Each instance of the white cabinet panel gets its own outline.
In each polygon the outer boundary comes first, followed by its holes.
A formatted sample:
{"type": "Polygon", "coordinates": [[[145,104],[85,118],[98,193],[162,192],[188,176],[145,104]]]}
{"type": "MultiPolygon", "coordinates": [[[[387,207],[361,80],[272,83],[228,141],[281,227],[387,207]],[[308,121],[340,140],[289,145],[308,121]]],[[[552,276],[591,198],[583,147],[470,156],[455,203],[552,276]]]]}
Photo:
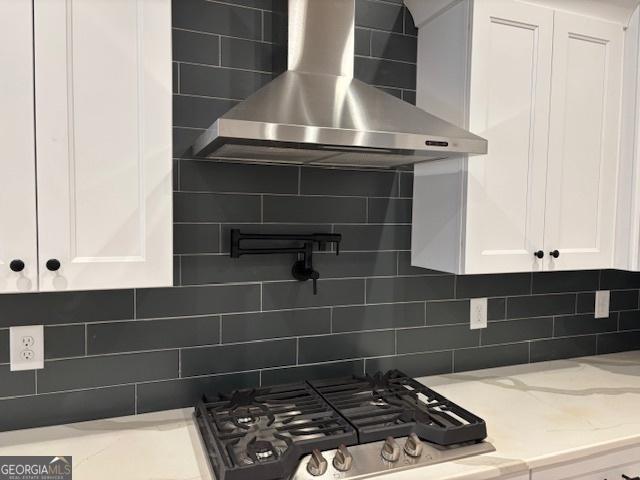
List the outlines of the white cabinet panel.
{"type": "Polygon", "coordinates": [[[466,273],[527,271],[542,269],[542,263],[532,253],[543,248],[545,185],[554,11],[508,0],[475,2],[473,41],[474,48],[471,67],[470,121],[468,126],[472,132],[487,139],[490,147],[488,155],[471,157],[468,163],[466,273]]]}
{"type": "Polygon", "coordinates": [[[172,283],[171,207],[171,81],[170,0],[35,0],[36,138],[38,157],[38,216],[41,290],[118,288],[168,285],[172,283]],[[60,260],[61,268],[55,272],[48,271],[45,265],[50,258],[60,260]]]}
{"type": "Polygon", "coordinates": [[[547,256],[548,269],[608,268],[612,266],[615,234],[616,196],[621,95],[623,31],[622,26],[557,11],[555,19],[553,70],[547,189],[546,230],[545,243],[547,252],[558,249],[560,255],[557,259],[547,256]]]}
{"type": "Polygon", "coordinates": [[[38,271],[37,254],[34,131],[33,102],[33,55],[32,6],[30,1],[0,0],[0,100],[1,109],[0,120],[0,143],[2,147],[0,155],[0,178],[2,182],[0,189],[0,293],[37,290],[37,275],[38,271]],[[12,271],[9,266],[11,261],[20,259],[25,265],[24,271],[17,273],[12,271]]]}

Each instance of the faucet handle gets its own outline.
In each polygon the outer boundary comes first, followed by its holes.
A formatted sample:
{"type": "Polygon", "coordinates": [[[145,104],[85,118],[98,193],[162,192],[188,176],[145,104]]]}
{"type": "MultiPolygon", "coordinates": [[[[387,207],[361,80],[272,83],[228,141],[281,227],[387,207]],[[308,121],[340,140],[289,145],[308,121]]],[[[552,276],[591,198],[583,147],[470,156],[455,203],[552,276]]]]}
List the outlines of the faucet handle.
{"type": "Polygon", "coordinates": [[[312,278],[313,286],[313,294],[316,295],[317,295],[317,280],[318,280],[320,276],[319,272],[315,270],[311,270],[310,275],[311,280],[312,278]]]}

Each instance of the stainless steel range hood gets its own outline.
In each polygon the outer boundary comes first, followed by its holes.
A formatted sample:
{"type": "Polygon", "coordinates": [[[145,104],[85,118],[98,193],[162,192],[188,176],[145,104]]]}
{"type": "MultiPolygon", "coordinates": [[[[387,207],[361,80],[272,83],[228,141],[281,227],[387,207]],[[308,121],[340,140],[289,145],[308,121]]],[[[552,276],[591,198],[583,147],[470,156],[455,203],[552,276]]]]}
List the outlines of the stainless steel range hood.
{"type": "Polygon", "coordinates": [[[487,153],[487,141],[378,89],[353,78],[354,64],[355,0],[289,0],[288,70],[222,116],[196,140],[193,149],[194,155],[212,158],[258,161],[389,167],[443,158],[459,153],[482,154],[487,153]]]}

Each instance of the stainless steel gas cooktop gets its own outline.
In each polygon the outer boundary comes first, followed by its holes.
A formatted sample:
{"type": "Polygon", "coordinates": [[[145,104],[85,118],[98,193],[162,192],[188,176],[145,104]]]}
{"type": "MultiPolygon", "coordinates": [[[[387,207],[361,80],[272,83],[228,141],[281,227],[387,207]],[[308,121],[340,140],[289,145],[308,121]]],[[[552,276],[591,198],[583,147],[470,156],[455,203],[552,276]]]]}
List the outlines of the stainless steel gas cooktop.
{"type": "Polygon", "coordinates": [[[196,407],[195,416],[212,470],[218,480],[335,479],[365,478],[387,472],[405,470],[494,451],[493,447],[485,441],[486,426],[483,420],[395,369],[385,374],[314,381],[244,390],[204,397],[196,407]]]}

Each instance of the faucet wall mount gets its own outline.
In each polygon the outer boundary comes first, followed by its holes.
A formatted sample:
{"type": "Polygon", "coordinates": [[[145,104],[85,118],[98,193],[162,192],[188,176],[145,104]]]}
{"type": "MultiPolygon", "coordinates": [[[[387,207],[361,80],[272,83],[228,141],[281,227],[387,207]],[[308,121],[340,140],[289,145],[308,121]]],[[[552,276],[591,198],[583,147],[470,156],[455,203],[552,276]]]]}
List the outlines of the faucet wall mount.
{"type": "Polygon", "coordinates": [[[292,276],[299,281],[313,280],[313,294],[317,295],[317,281],[320,277],[320,273],[313,268],[313,257],[314,245],[317,244],[320,251],[325,251],[328,244],[336,244],[336,255],[339,255],[340,245],[342,234],[328,233],[298,234],[269,234],[243,233],[238,229],[232,229],[230,233],[231,239],[230,257],[235,258],[249,254],[284,254],[289,253],[297,255],[297,259],[292,267],[292,276]],[[245,246],[240,243],[244,241],[245,245],[249,241],[295,242],[300,242],[299,244],[291,245],[268,247],[245,246]]]}

